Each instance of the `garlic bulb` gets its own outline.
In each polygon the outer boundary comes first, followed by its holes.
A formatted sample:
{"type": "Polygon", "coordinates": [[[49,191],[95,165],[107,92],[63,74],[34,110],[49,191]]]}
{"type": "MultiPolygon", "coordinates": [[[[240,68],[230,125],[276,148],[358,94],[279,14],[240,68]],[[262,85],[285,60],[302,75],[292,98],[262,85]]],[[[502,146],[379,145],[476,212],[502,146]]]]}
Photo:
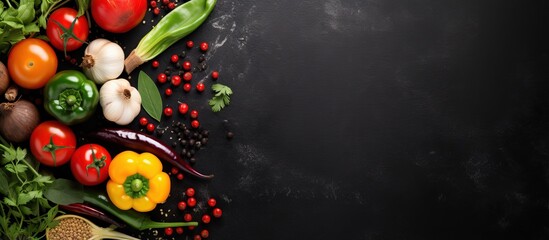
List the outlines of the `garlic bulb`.
{"type": "Polygon", "coordinates": [[[100,104],[103,110],[104,117],[108,120],[120,125],[126,125],[132,122],[139,113],[141,108],[141,97],[137,89],[131,86],[129,81],[125,79],[114,79],[106,82],[100,89],[100,104]]]}
{"type": "Polygon", "coordinates": [[[124,68],[124,53],[122,48],[117,44],[108,40],[99,38],[92,41],[85,50],[83,60],[81,65],[86,76],[98,84],[102,84],[109,80],[115,79],[120,76],[124,68]]]}

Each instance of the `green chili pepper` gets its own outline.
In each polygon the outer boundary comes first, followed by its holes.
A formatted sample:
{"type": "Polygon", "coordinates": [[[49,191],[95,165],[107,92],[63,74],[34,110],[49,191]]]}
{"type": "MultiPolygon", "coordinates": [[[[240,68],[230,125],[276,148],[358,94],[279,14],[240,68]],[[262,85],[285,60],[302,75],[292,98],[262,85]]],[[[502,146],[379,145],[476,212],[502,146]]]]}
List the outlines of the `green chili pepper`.
{"type": "Polygon", "coordinates": [[[191,0],[177,7],[162,18],[154,28],[142,38],[138,45],[125,60],[125,69],[128,74],[140,65],[147,61],[152,59],[161,53],[173,44],[192,32],[204,22],[215,7],[216,0],[191,0]]]}
{"type": "Polygon", "coordinates": [[[181,227],[190,226],[197,226],[198,222],[159,222],[152,220],[147,213],[138,212],[134,210],[122,210],[115,206],[109,199],[108,194],[95,188],[85,188],[76,182],[65,179],[59,178],[49,185],[44,192],[44,196],[53,203],[61,205],[65,205],[77,203],[87,203],[99,208],[100,208],[118,218],[129,226],[139,230],[143,230],[151,228],[181,227]]]}
{"type": "Polygon", "coordinates": [[[99,101],[99,94],[95,83],[87,78],[83,73],[73,70],[65,70],[57,73],[44,87],[44,107],[47,112],[63,123],[69,125],[80,123],[88,119],[94,113],[99,101]]]}

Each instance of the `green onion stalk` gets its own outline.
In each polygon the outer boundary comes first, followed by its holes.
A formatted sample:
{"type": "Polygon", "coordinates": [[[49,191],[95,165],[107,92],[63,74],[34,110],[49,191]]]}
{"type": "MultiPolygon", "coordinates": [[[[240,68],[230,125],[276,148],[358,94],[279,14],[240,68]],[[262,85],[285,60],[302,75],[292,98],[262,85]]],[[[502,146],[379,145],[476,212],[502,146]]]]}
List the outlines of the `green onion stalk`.
{"type": "Polygon", "coordinates": [[[125,67],[125,71],[129,74],[136,68],[142,64],[156,57],[172,45],[198,28],[208,17],[215,7],[216,0],[191,0],[177,7],[162,18],[155,27],[142,38],[137,46],[124,61],[125,67]]]}

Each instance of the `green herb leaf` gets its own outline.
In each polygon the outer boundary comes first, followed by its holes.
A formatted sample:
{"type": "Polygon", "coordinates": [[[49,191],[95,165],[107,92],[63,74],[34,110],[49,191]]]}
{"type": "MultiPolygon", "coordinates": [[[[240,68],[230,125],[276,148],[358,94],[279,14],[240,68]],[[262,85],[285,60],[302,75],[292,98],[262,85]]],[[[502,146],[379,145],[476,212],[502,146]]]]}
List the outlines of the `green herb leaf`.
{"type": "Polygon", "coordinates": [[[26,149],[23,149],[19,147],[16,150],[16,159],[19,160],[23,160],[26,156],[27,153],[26,149]]]}
{"type": "Polygon", "coordinates": [[[17,174],[18,173],[22,173],[24,172],[29,168],[25,165],[18,164],[16,165],[6,165],[5,168],[9,172],[17,174]]]}
{"type": "Polygon", "coordinates": [[[23,24],[27,24],[31,22],[34,18],[35,14],[34,3],[33,1],[21,1],[21,3],[17,11],[18,11],[18,15],[17,16],[23,24]]]}
{"type": "Polygon", "coordinates": [[[30,201],[32,200],[32,196],[30,194],[26,193],[19,193],[17,201],[17,204],[21,205],[25,205],[26,204],[30,201]]]}
{"type": "Polygon", "coordinates": [[[220,84],[214,84],[212,85],[212,89],[214,92],[214,96],[209,101],[209,105],[210,105],[213,112],[218,112],[230,103],[230,97],[233,93],[233,91],[227,86],[220,84]]]}
{"type": "Polygon", "coordinates": [[[84,195],[83,194],[83,190],[82,186],[72,181],[65,179],[57,179],[45,190],[44,195],[47,199],[54,203],[61,205],[66,205],[74,203],[82,203],[84,195]]]}
{"type": "Polygon", "coordinates": [[[52,183],[53,181],[51,177],[49,176],[40,176],[36,177],[33,181],[37,183],[52,183]]]}
{"type": "Polygon", "coordinates": [[[25,206],[21,206],[20,208],[23,214],[28,215],[32,215],[32,211],[29,207],[25,206]]]}
{"type": "Polygon", "coordinates": [[[9,206],[13,206],[13,207],[17,206],[17,203],[15,201],[8,197],[5,197],[4,199],[4,203],[8,205],[9,206]]]}
{"type": "Polygon", "coordinates": [[[154,119],[160,122],[162,114],[162,99],[157,87],[153,80],[145,73],[142,71],[140,71],[138,79],[138,92],[140,93],[142,100],[142,105],[145,111],[154,119]]]}
{"type": "Polygon", "coordinates": [[[9,191],[8,178],[6,174],[4,171],[0,169],[0,194],[4,195],[8,195],[9,191]]]}
{"type": "Polygon", "coordinates": [[[90,3],[90,0],[77,0],[78,10],[77,17],[84,15],[88,8],[90,3]]]}

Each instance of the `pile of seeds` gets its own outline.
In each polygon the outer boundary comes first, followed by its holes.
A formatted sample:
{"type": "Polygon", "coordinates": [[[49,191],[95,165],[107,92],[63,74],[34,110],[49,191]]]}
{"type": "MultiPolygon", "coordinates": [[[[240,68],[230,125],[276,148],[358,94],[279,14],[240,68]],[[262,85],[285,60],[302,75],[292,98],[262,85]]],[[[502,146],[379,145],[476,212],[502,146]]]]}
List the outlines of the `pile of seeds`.
{"type": "Polygon", "coordinates": [[[49,230],[47,237],[52,240],[64,240],[68,239],[75,240],[86,240],[92,238],[92,227],[83,220],[78,218],[65,218],[60,220],[59,224],[55,227],[49,230]]]}

